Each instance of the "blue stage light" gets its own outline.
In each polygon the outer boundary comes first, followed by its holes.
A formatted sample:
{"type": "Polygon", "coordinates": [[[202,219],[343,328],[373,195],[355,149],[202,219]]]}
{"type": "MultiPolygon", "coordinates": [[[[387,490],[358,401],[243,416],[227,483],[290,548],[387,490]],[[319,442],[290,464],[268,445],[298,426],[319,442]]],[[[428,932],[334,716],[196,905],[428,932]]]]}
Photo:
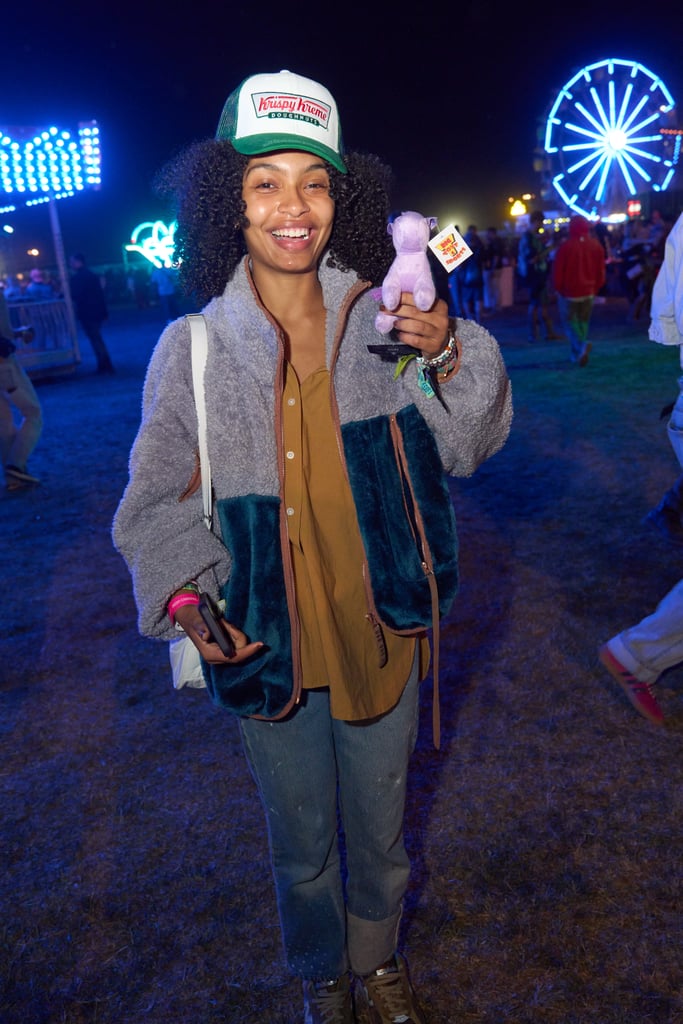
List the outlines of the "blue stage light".
{"type": "Polygon", "coordinates": [[[36,202],[70,196],[87,188],[99,188],[101,184],[101,155],[98,126],[95,121],[79,123],[76,135],[69,131],[52,126],[44,130],[31,129],[25,130],[0,129],[0,190],[8,195],[30,193],[32,197],[25,205],[32,205],[36,202]]]}

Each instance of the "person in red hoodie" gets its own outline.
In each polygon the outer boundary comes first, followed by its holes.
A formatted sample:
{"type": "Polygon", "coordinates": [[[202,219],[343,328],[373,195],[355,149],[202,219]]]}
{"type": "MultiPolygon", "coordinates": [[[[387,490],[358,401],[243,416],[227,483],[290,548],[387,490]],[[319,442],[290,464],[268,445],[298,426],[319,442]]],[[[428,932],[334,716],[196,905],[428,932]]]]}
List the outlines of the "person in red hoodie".
{"type": "Polygon", "coordinates": [[[595,297],[603,286],[606,278],[604,249],[598,240],[591,234],[588,219],[577,214],[570,219],[569,236],[558,248],[553,264],[553,283],[558,299],[559,312],[571,346],[571,360],[581,366],[586,366],[592,346],[587,337],[595,297]]]}

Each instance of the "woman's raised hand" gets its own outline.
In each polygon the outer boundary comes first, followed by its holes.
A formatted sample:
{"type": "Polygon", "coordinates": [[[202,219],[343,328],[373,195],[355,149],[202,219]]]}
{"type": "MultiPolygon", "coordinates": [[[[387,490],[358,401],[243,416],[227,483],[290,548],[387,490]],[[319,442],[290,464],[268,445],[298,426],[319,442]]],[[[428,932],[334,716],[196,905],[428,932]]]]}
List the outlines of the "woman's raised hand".
{"type": "MultiPolygon", "coordinates": [[[[412,293],[402,292],[400,305],[395,310],[387,311],[398,318],[394,325],[394,331],[402,343],[420,350],[425,359],[432,359],[441,353],[447,346],[449,334],[449,317],[447,304],[439,298],[428,311],[422,311],[415,306],[412,293]]],[[[379,307],[383,312],[385,307],[379,307]]]]}

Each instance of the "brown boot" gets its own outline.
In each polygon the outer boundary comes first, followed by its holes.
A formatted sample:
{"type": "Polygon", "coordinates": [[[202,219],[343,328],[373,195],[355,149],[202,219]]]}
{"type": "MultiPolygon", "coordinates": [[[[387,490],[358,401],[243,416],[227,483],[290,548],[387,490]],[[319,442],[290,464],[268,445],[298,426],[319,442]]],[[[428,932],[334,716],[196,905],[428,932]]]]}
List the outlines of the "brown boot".
{"type": "Polygon", "coordinates": [[[369,975],[358,979],[356,990],[356,1012],[358,1024],[394,1024],[399,1021],[405,1024],[426,1024],[408,976],[406,963],[403,957],[397,953],[391,962],[369,975]]]}
{"type": "Polygon", "coordinates": [[[345,974],[339,978],[328,981],[313,981],[307,980],[303,981],[304,1001],[304,1024],[354,1024],[355,1020],[352,994],[349,975],[345,974]]]}

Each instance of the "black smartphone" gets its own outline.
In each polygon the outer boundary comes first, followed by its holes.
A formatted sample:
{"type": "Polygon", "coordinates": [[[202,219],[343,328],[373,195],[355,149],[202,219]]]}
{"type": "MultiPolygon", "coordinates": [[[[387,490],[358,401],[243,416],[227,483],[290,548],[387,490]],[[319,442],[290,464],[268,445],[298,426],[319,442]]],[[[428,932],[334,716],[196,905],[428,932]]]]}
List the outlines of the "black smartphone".
{"type": "Polygon", "coordinates": [[[209,595],[201,592],[198,609],[203,620],[209,629],[212,640],[218,644],[222,653],[228,657],[233,657],[236,652],[235,646],[229,634],[221,625],[221,613],[209,595]]]}

